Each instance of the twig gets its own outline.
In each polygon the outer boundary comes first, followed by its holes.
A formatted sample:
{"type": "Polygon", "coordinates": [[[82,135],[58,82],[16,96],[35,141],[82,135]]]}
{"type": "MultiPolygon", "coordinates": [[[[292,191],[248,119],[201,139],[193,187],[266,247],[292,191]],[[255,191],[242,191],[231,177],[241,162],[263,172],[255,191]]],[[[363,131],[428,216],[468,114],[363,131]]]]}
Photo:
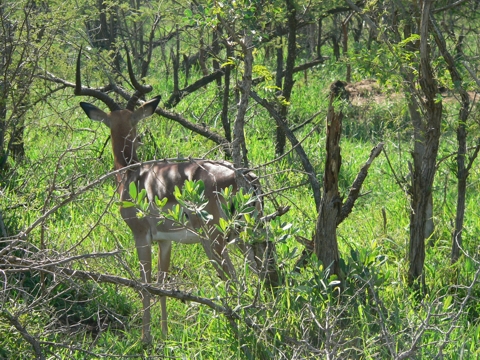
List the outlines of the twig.
{"type": "Polygon", "coordinates": [[[361,169],[353,183],[348,195],[347,199],[342,206],[341,212],[337,218],[337,226],[350,214],[356,201],[359,196],[362,185],[368,174],[369,168],[375,158],[379,155],[383,148],[384,143],[380,143],[371,150],[370,155],[368,159],[361,169]]]}
{"type": "Polygon", "coordinates": [[[480,88],[480,81],[476,75],[475,71],[472,69],[466,61],[462,61],[462,63],[466,69],[469,73],[470,75],[474,80],[479,88],[480,88]]]}
{"type": "Polygon", "coordinates": [[[394,177],[395,181],[402,191],[404,191],[404,186],[405,180],[401,181],[403,180],[399,179],[389,158],[387,153],[385,149],[383,149],[383,152],[386,158],[388,164],[391,170],[394,177]]]}
{"type": "Polygon", "coordinates": [[[43,360],[45,357],[42,352],[40,344],[25,328],[20,322],[17,317],[10,314],[4,307],[0,315],[0,316],[4,317],[21,335],[28,343],[30,343],[35,353],[37,359],[43,360]]]}
{"type": "Polygon", "coordinates": [[[436,13],[448,10],[458,6],[470,0],[459,0],[454,3],[447,5],[443,7],[439,8],[433,10],[432,13],[436,13]]]}
{"type": "MultiPolygon", "coordinates": [[[[79,270],[74,270],[64,267],[60,267],[53,265],[56,263],[46,263],[41,267],[39,267],[37,261],[13,256],[3,258],[2,267],[18,266],[28,269],[33,269],[44,272],[54,272],[57,276],[62,275],[72,278],[76,278],[83,281],[93,281],[99,283],[107,283],[125,286],[140,291],[146,291],[153,295],[171,297],[183,301],[193,301],[207,306],[218,312],[222,313],[228,318],[237,320],[241,317],[228,308],[218,304],[212,300],[177,290],[166,290],[159,287],[155,284],[145,283],[113,275],[103,274],[89,271],[79,270]]],[[[107,253],[109,256],[116,252],[107,253]]]]}
{"type": "Polygon", "coordinates": [[[273,220],[278,217],[283,215],[289,211],[290,207],[288,204],[287,206],[279,207],[277,209],[274,213],[267,215],[261,218],[260,219],[261,222],[268,222],[273,220]]]}
{"type": "Polygon", "coordinates": [[[250,90],[250,95],[254,100],[265,108],[270,114],[274,119],[279,127],[284,131],[291,144],[295,149],[309,178],[311,187],[312,187],[314,199],[315,199],[316,209],[318,209],[321,200],[321,196],[320,183],[316,177],[316,173],[305,152],[303,148],[293,133],[288,127],[280,115],[266,100],[261,98],[256,92],[250,90]]]}

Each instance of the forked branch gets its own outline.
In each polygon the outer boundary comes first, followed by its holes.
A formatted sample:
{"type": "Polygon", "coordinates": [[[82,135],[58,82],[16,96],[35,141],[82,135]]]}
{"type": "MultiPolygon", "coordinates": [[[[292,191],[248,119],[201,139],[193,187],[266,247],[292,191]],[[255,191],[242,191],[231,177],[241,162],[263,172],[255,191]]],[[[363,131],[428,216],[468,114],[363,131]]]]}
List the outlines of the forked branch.
{"type": "Polygon", "coordinates": [[[337,219],[337,226],[350,214],[354,206],[355,202],[358,198],[360,194],[360,191],[364,181],[367,177],[369,168],[373,161],[381,152],[385,143],[381,142],[374,147],[371,151],[370,155],[368,159],[362,167],[352,185],[349,192],[347,199],[343,204],[338,218],[337,219]]]}

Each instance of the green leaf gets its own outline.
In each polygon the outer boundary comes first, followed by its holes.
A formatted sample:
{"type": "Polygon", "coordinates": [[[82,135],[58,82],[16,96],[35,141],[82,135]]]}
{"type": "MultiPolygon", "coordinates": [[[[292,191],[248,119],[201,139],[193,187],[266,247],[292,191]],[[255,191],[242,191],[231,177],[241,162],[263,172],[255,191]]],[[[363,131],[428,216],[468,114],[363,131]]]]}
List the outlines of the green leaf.
{"type": "Polygon", "coordinates": [[[229,222],[222,218],[220,218],[219,221],[219,225],[222,232],[225,233],[227,228],[229,227],[229,222]]]}
{"type": "Polygon", "coordinates": [[[178,186],[175,186],[174,193],[175,198],[178,200],[180,198],[182,198],[182,194],[181,191],[178,186]]]}
{"type": "Polygon", "coordinates": [[[443,310],[446,311],[447,311],[451,304],[452,304],[453,298],[452,296],[447,296],[444,301],[443,306],[443,310]]]}
{"type": "Polygon", "coordinates": [[[156,195],[155,197],[155,203],[159,208],[163,208],[166,204],[168,200],[165,196],[161,201],[156,195]]]}
{"type": "Polygon", "coordinates": [[[117,205],[121,207],[126,208],[134,207],[135,205],[135,203],[128,201],[118,201],[120,202],[116,202],[117,205]]]}
{"type": "Polygon", "coordinates": [[[235,59],[231,58],[227,58],[229,59],[225,62],[221,64],[221,67],[225,67],[229,65],[234,66],[235,64],[235,59]]]}
{"type": "Polygon", "coordinates": [[[136,200],[137,196],[137,188],[135,183],[133,182],[132,181],[129,185],[129,193],[130,197],[134,200],[136,200]]]}
{"type": "Polygon", "coordinates": [[[142,189],[138,195],[138,203],[144,202],[143,201],[145,198],[147,194],[146,189],[142,189]]]}
{"type": "Polygon", "coordinates": [[[408,43],[418,41],[420,40],[420,35],[418,34],[412,34],[411,36],[405,39],[398,44],[398,45],[403,47],[407,45],[408,43]]]}

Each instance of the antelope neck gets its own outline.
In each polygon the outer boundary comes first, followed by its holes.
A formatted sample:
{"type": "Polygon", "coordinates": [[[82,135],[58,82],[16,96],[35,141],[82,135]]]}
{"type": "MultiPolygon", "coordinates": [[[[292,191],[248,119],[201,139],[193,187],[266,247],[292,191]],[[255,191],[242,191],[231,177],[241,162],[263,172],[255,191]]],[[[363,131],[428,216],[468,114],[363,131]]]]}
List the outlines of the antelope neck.
{"type": "Polygon", "coordinates": [[[114,156],[114,166],[116,171],[125,167],[139,162],[139,160],[136,153],[134,140],[133,142],[130,138],[125,138],[123,144],[121,141],[118,143],[114,141],[112,136],[112,144],[114,156]]]}

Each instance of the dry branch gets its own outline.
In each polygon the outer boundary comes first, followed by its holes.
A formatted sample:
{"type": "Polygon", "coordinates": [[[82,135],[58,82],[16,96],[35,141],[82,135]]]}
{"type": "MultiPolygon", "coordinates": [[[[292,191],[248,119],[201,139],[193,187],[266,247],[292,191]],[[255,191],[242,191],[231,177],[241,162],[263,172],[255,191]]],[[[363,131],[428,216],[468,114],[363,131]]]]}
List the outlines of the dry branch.
{"type": "Polygon", "coordinates": [[[175,107],[180,101],[188,95],[205,86],[212,82],[217,80],[224,76],[224,70],[218,70],[201,78],[192,84],[182,89],[173,92],[169,98],[169,99],[164,102],[164,108],[169,109],[175,107]]]}
{"type": "Polygon", "coordinates": [[[177,113],[171,112],[167,110],[157,106],[156,112],[157,114],[174,121],[178,123],[184,127],[194,132],[203,136],[219,145],[222,145],[225,152],[227,156],[231,156],[231,151],[228,145],[229,143],[226,138],[219,134],[210,130],[206,126],[202,126],[191,122],[186,119],[181,115],[177,113]]]}
{"type": "Polygon", "coordinates": [[[0,316],[4,317],[11,326],[15,327],[15,328],[27,342],[31,344],[37,359],[41,360],[46,359],[42,351],[40,344],[35,337],[31,335],[19,321],[18,317],[14,316],[8,312],[4,307],[1,311],[0,316]]]}
{"type": "MultiPolygon", "coordinates": [[[[56,266],[56,262],[44,262],[40,264],[35,260],[26,259],[13,256],[7,256],[2,259],[1,268],[5,271],[9,269],[16,272],[32,270],[43,272],[54,273],[58,276],[64,276],[68,278],[73,278],[85,281],[93,281],[97,283],[106,283],[119,285],[139,291],[146,291],[153,295],[171,297],[183,301],[193,301],[207,306],[223,314],[228,318],[237,319],[241,318],[230,309],[216,303],[209,299],[197,296],[177,290],[166,290],[159,287],[155,284],[142,283],[138,281],[125,278],[113,275],[99,273],[81,270],[75,270],[65,267],[56,266]]],[[[58,261],[59,264],[65,261],[58,261]]],[[[107,253],[110,255],[114,253],[107,253]]]]}
{"type": "Polygon", "coordinates": [[[338,183],[341,164],[341,153],[340,142],[342,130],[343,111],[335,111],[335,101],[343,99],[346,93],[345,88],[346,83],[339,81],[335,81],[330,87],[329,105],[327,114],[326,129],[326,154],[323,184],[323,196],[320,203],[316,224],[314,238],[314,250],[317,257],[323,264],[325,269],[330,268],[330,274],[336,274],[338,278],[342,279],[340,267],[338,245],[336,229],[338,220],[341,210],[342,201],[340,196],[338,183]]]}
{"type": "Polygon", "coordinates": [[[305,152],[302,146],[293,133],[289,128],[286,123],[281,116],[270,103],[266,100],[262,98],[255,92],[251,90],[250,95],[254,100],[265,108],[274,119],[279,127],[284,131],[292,146],[297,153],[302,163],[304,169],[308,175],[313,194],[315,200],[316,208],[318,209],[320,202],[321,196],[320,187],[320,183],[316,177],[316,173],[305,152]]]}
{"type": "Polygon", "coordinates": [[[369,168],[373,161],[381,152],[385,143],[379,143],[372,149],[370,155],[368,159],[361,169],[353,183],[350,189],[349,194],[345,202],[343,203],[340,214],[337,218],[337,226],[350,214],[354,206],[356,200],[358,199],[362,185],[368,174],[369,168]]]}

